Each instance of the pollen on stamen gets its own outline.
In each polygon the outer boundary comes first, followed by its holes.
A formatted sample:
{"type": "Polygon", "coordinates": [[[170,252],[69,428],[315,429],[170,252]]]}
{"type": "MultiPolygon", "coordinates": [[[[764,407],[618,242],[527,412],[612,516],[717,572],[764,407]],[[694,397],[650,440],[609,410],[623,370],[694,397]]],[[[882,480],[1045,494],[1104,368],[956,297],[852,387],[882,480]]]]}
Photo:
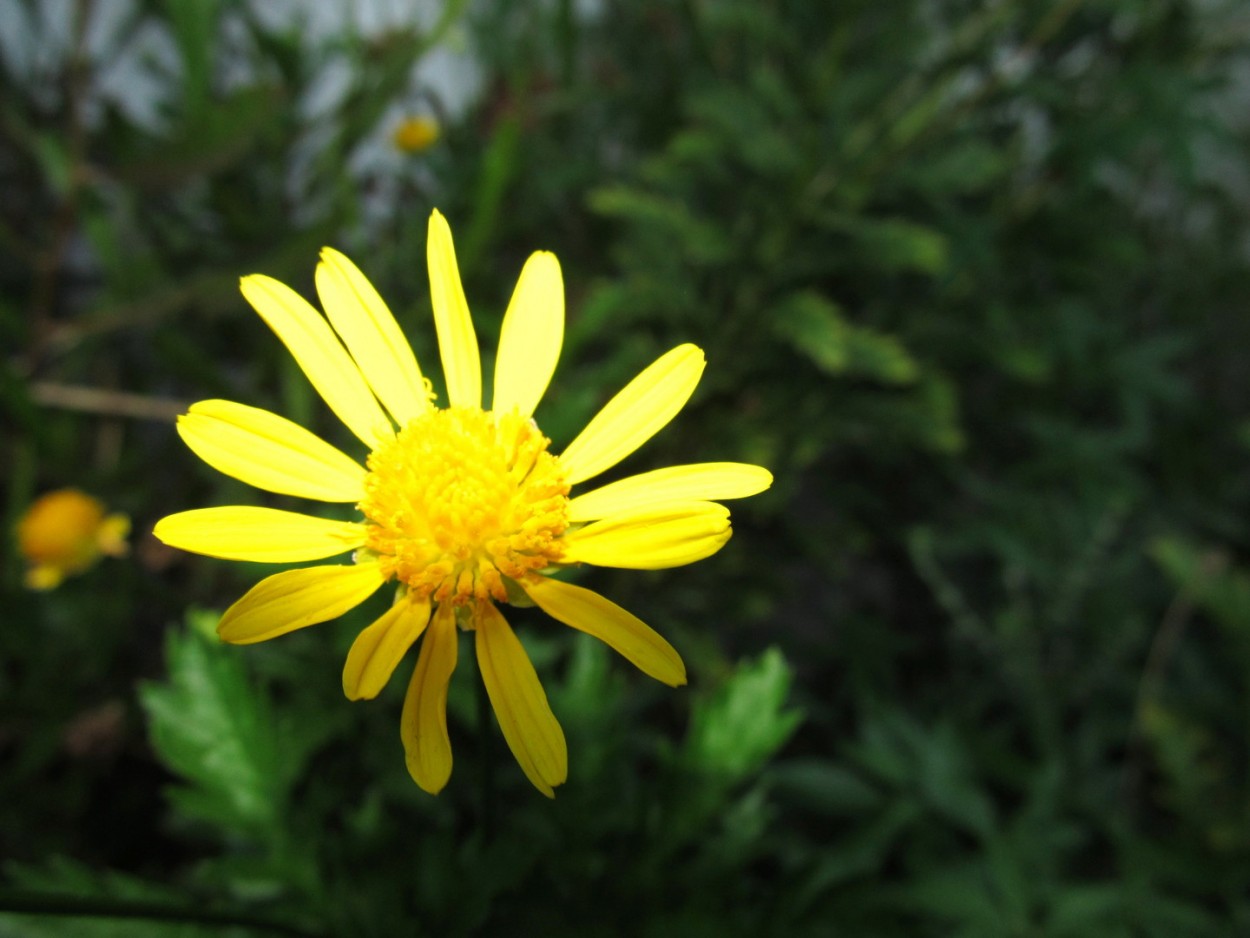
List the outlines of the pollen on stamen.
{"type": "Polygon", "coordinates": [[[364,499],[359,506],[369,523],[366,548],[377,557],[382,573],[405,584],[415,597],[458,606],[490,600],[507,602],[506,579],[521,580],[561,559],[560,537],[568,526],[568,490],[559,461],[546,450],[549,443],[532,421],[514,412],[498,414],[468,407],[426,411],[369,456],[364,499]]]}

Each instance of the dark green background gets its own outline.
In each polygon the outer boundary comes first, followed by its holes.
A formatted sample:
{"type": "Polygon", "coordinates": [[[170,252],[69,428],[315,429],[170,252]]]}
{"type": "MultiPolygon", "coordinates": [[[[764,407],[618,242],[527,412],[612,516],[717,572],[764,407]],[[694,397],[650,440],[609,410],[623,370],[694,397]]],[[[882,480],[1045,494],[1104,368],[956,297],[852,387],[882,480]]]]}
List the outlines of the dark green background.
{"type": "Polygon", "coordinates": [[[311,40],[266,25],[232,0],[136,3],[105,44],[87,42],[106,7],[82,0],[59,48],[34,27],[37,68],[0,60],[0,447],[7,528],[42,490],[79,485],[134,517],[133,552],[43,595],[24,591],[12,538],[5,539],[0,634],[0,902],[0,935],[271,935],[408,935],[1217,936],[1250,933],[1250,527],[1250,314],[1250,22],[1237,2],[1102,0],[984,4],[951,0],[609,0],[588,17],[568,3],[452,5],[434,28],[311,40]],[[645,618],[684,654],[692,682],[673,692],[532,610],[512,611],[570,741],[570,778],[551,803],[532,790],[479,709],[468,645],[451,691],[454,778],[436,800],[410,783],[397,734],[402,676],[374,703],[348,704],[338,688],[343,654],[376,608],[257,647],[223,647],[210,637],[216,615],[264,570],[166,551],[147,533],[162,514],[211,504],[297,504],[254,492],[199,463],[164,420],[131,417],[136,398],[159,411],[211,396],[272,408],[356,450],[236,288],[239,275],[264,271],[311,296],[317,248],[331,243],[355,258],[386,298],[437,383],[423,251],[430,208],[448,215],[488,366],[503,308],[527,253],[553,249],[564,267],[570,324],[560,368],[537,417],[558,451],[610,395],[663,350],[688,340],[706,349],[710,367],[690,406],[621,470],[719,458],[762,463],[777,476],[771,492],[732,506],[736,536],[716,557],[663,573],[584,571],[578,578],[645,618]],[[425,154],[382,158],[393,108],[440,109],[410,78],[412,64],[441,46],[472,51],[485,89],[466,113],[442,113],[444,138],[425,154]],[[141,62],[160,93],[158,123],[144,126],[99,92],[106,65],[143,28],[166,31],[176,56],[141,62]],[[343,96],[310,117],[301,103],[330,68],[347,76],[343,96]],[[100,412],[49,405],[49,387],[93,388],[100,412]],[[105,911],[178,919],[56,918],[51,911],[105,911]]]}

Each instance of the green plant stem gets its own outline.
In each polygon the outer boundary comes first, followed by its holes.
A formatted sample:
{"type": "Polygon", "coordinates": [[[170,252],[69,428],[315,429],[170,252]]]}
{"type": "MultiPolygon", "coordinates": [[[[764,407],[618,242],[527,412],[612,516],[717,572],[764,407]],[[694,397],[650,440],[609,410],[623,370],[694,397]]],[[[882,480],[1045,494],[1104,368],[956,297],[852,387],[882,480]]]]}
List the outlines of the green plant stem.
{"type": "Polygon", "coordinates": [[[172,906],[159,903],[91,897],[85,898],[21,891],[0,890],[0,912],[39,916],[149,920],[213,926],[232,925],[259,929],[296,938],[325,938],[324,933],[310,931],[296,926],[242,913],[172,906]]]}
{"type": "MultiPolygon", "coordinates": [[[[1191,591],[1179,590],[1166,610],[1152,641],[1140,678],[1126,745],[1121,782],[1122,801],[1130,812],[1135,812],[1141,788],[1147,744],[1143,722],[1148,707],[1159,698],[1164,684],[1167,668],[1180,644],[1194,610],[1192,597],[1196,591],[1191,587],[1191,591]]],[[[1199,587],[1204,589],[1210,578],[1223,570],[1224,559],[1217,555],[1207,557],[1200,572],[1199,587]]]]}

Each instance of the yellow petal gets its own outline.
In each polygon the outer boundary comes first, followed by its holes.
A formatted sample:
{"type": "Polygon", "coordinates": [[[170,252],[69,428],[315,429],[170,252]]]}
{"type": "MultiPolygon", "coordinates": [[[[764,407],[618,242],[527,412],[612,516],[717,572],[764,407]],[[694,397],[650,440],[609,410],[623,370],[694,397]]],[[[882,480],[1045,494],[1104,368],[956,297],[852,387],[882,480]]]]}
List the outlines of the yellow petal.
{"type": "Polygon", "coordinates": [[[188,414],[178,418],[177,430],[188,447],[207,463],[227,475],[267,491],[332,502],[357,502],[363,499],[366,470],[342,452],[293,422],[265,410],[223,400],[206,400],[193,405],[188,414]]]}
{"type": "Polygon", "coordinates": [[[553,787],[563,783],[567,776],[567,747],[562,730],[550,708],[544,691],[525,650],[504,618],[493,605],[485,604],[479,608],[476,632],[476,648],[479,667],[492,705],[508,745],[529,780],[547,797],[554,797],[553,787]]]}
{"type": "Polygon", "coordinates": [[[591,590],[548,578],[540,578],[534,582],[520,584],[532,600],[549,615],[563,623],[597,638],[619,653],[646,674],[672,687],[686,684],[686,672],[680,655],[664,638],[631,613],[591,590]]]}
{"type": "Polygon", "coordinates": [[[427,241],[427,257],[431,290],[431,300],[450,405],[474,408],[481,407],[481,372],[478,345],[458,270],[450,228],[441,213],[434,209],[429,219],[427,241]]]}
{"type": "Polygon", "coordinates": [[[630,454],[666,425],[683,407],[697,386],[705,364],[702,349],[685,343],[663,355],[642,372],[602,408],[559,458],[571,485],[590,478],[608,469],[630,454]]]}
{"type": "Polygon", "coordinates": [[[372,390],[401,427],[427,410],[429,403],[420,371],[414,354],[388,307],[369,281],[347,257],[327,246],[322,251],[315,278],[318,294],[329,321],[343,341],[372,390]]]}
{"type": "Polygon", "coordinates": [[[241,280],[241,290],[246,298],[286,346],[310,381],[332,410],[355,435],[371,448],[393,435],[393,429],[357,367],[334,334],[326,320],[299,294],[275,279],[262,275],[250,275],[241,280]]]}
{"type": "Polygon", "coordinates": [[[371,699],[377,696],[385,686],[401,659],[425,629],[430,617],[430,604],[426,601],[412,601],[402,595],[391,608],[357,636],[348,654],[343,673],[343,690],[349,700],[371,699]]]}
{"type": "Polygon", "coordinates": [[[526,261],[503,320],[495,371],[492,409],[499,413],[515,408],[523,416],[531,416],[542,397],[555,370],[563,339],[565,314],[563,285],[559,263],[553,253],[536,252],[526,261]]]}
{"type": "Polygon", "coordinates": [[[401,736],[405,750],[407,768],[416,784],[429,794],[437,794],[446,784],[452,771],[452,754],[446,719],[446,709],[448,685],[457,662],[458,638],[453,607],[445,604],[438,607],[426,633],[405,699],[401,719],[401,736]]]}
{"type": "Polygon", "coordinates": [[[385,581],[375,562],[343,566],[320,566],[280,572],[262,580],[225,612],[217,627],[218,636],[224,641],[240,644],[260,642],[294,630],[335,618],[358,605],[370,596],[385,581]]]}
{"type": "Polygon", "coordinates": [[[564,536],[561,541],[565,548],[562,562],[579,563],[634,569],[659,569],[684,565],[706,558],[721,548],[730,539],[729,511],[724,506],[710,502],[688,501],[667,503],[620,513],[588,525],[564,536]]]}
{"type": "Polygon", "coordinates": [[[697,499],[708,501],[748,497],[767,489],[772,483],[772,473],[761,467],[743,463],[721,462],[673,466],[625,478],[574,498],[569,503],[569,520],[575,522],[589,521],[663,502],[697,499]]]}
{"type": "Polygon", "coordinates": [[[328,520],[298,513],[260,507],[228,506],[185,511],[168,516],[157,522],[153,534],[168,546],[224,559],[274,563],[294,562],[326,558],[361,546],[365,540],[365,526],[358,523],[328,520]]]}

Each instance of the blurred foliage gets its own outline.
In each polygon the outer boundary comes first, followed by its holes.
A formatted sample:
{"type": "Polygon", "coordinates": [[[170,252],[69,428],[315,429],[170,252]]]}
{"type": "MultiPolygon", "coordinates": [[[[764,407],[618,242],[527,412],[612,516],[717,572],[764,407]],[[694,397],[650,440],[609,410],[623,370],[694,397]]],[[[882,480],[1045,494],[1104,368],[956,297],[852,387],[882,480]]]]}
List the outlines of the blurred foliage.
{"type": "Polygon", "coordinates": [[[64,934],[46,906],[78,902],[77,934],[264,935],[492,934],[669,935],[1215,936],[1250,931],[1250,560],[1250,387],[1242,352],[1249,342],[1250,22],[1232,0],[1030,0],[986,5],[958,0],[663,0],[445,5],[437,22],[318,38],[241,0],[68,4],[68,25],[35,0],[12,0],[13,37],[0,45],[0,409],[7,528],[40,491],[75,484],[135,519],[133,561],[109,560],[45,596],[25,592],[11,538],[4,541],[0,651],[0,907],[0,935],[64,934]],[[180,446],[170,420],[186,401],[222,396],[278,410],[350,449],[352,444],[236,291],[238,275],[261,270],[310,294],[317,247],[332,242],[360,260],[427,363],[435,357],[425,282],[425,220],[435,204],[452,220],[469,298],[487,350],[525,255],[550,248],[563,263],[570,319],[560,370],[537,417],[558,448],[640,367],[681,340],[705,347],[710,368],[690,407],[620,472],[701,458],[760,461],[778,477],[770,494],[734,507],[736,536],[715,559],[668,573],[594,573],[594,585],[668,635],[690,664],[690,690],[653,687],[598,645],[518,610],[514,616],[570,739],[570,782],[547,804],[513,770],[463,668],[449,704],[458,769],[436,800],[407,779],[396,729],[402,680],[371,704],[347,705],[338,688],[342,656],[369,613],[250,649],[218,646],[210,615],[261,576],[261,568],[172,555],[143,532],[168,511],[267,498],[212,472],[180,446]],[[478,63],[482,90],[461,114],[412,72],[430,53],[460,50],[478,63]],[[439,119],[440,141],[418,155],[388,149],[394,121],[417,103],[439,119]]]}

